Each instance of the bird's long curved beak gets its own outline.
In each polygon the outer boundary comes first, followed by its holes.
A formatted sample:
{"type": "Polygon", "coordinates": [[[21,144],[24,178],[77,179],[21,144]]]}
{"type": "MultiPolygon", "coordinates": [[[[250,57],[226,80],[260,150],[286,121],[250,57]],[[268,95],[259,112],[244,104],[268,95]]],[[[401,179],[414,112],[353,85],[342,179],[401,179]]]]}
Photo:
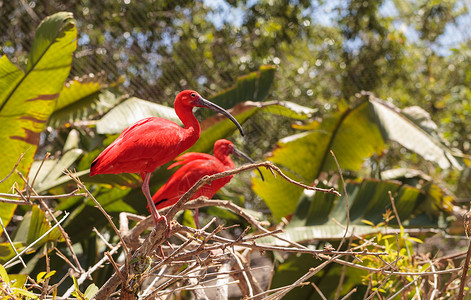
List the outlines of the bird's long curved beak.
{"type": "MultiPolygon", "coordinates": [[[[251,159],[248,155],[239,150],[234,147],[233,150],[233,154],[243,158],[250,162],[251,163],[255,163],[255,161],[251,159]]],[[[264,177],[263,177],[262,173],[258,167],[256,168],[259,173],[261,177],[262,181],[264,181],[264,177]]]]}
{"type": "Polygon", "coordinates": [[[231,114],[221,107],[205,99],[200,96],[199,100],[198,101],[198,106],[206,107],[210,109],[218,112],[221,113],[231,120],[237,127],[243,137],[245,135],[241,126],[238,122],[231,114]]]}

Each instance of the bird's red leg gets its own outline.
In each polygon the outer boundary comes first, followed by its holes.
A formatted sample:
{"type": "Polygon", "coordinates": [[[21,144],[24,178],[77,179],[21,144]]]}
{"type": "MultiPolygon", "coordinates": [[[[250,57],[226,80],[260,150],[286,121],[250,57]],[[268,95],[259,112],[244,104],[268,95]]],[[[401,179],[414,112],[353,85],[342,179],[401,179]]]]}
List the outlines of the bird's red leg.
{"type": "Polygon", "coordinates": [[[157,226],[157,223],[161,221],[162,219],[168,224],[167,220],[165,216],[161,216],[157,210],[151,196],[149,188],[149,184],[151,173],[142,173],[144,180],[142,186],[142,190],[148,202],[148,206],[151,212],[155,226],[157,226]]]}

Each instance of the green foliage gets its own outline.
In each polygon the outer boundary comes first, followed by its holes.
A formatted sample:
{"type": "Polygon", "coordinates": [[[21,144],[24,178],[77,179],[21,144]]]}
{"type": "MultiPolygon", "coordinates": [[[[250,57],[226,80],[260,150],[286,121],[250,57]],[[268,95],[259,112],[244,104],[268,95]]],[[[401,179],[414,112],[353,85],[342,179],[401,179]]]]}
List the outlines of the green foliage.
{"type": "MultiPolygon", "coordinates": [[[[0,117],[2,125],[0,132],[0,140],[4,141],[4,145],[0,151],[0,177],[2,181],[12,171],[19,157],[23,153],[23,158],[16,169],[24,175],[27,176],[39,143],[39,136],[44,128],[49,115],[53,112],[56,100],[69,73],[72,60],[72,54],[76,48],[76,40],[77,32],[72,14],[61,12],[47,18],[40,24],[36,32],[25,70],[22,70],[11,63],[5,55],[0,58],[0,117]]],[[[10,204],[3,204],[0,210],[0,216],[4,223],[8,223],[12,216],[15,206],[10,204]]],[[[22,183],[20,176],[15,173],[0,184],[0,191],[9,191],[15,182],[22,183]]]]}
{"type": "MultiPolygon", "coordinates": [[[[440,228],[440,216],[450,213],[452,208],[452,198],[436,185],[430,182],[414,187],[397,181],[389,180],[364,179],[360,180],[348,180],[346,186],[347,194],[344,194],[339,198],[333,194],[318,192],[303,191],[289,224],[281,235],[290,240],[298,242],[308,242],[314,240],[338,240],[344,236],[345,230],[340,224],[349,224],[349,234],[354,233],[358,235],[374,234],[381,230],[381,228],[369,226],[381,222],[384,214],[389,213],[393,210],[391,199],[393,197],[399,218],[404,226],[413,227],[427,227],[440,228]],[[348,198],[348,214],[347,211],[347,196],[348,198]]],[[[265,243],[277,243],[277,240],[271,237],[267,237],[259,240],[265,243]]],[[[398,226],[397,220],[388,220],[389,225],[398,226]]],[[[325,187],[323,183],[317,187],[325,187]]]]}
{"type": "MultiPolygon", "coordinates": [[[[421,240],[410,236],[404,232],[404,228],[400,227],[400,233],[388,233],[388,225],[394,217],[390,209],[382,215],[383,221],[377,224],[367,221],[363,222],[371,228],[371,232],[381,229],[379,233],[372,235],[362,231],[354,233],[363,237],[351,245],[354,248],[374,253],[389,253],[385,255],[377,256],[370,255],[353,260],[354,264],[369,268],[369,270],[360,268],[350,268],[342,270],[342,264],[331,264],[323,268],[310,279],[328,299],[332,299],[339,288],[339,278],[344,274],[343,280],[340,287],[340,296],[345,295],[353,289],[357,288],[357,295],[364,293],[368,286],[373,291],[377,290],[382,296],[387,297],[392,295],[413,280],[418,280],[417,286],[427,278],[422,277],[389,275],[379,271],[374,273],[373,270],[380,270],[384,268],[385,262],[390,266],[394,266],[395,272],[418,273],[430,270],[430,264],[421,264],[414,258],[414,244],[423,242],[421,240]],[[372,239],[376,243],[368,243],[372,239]]],[[[291,284],[296,279],[307,273],[310,269],[320,265],[321,261],[309,255],[304,254],[300,255],[291,255],[276,268],[271,287],[275,288],[291,284]]],[[[316,299],[317,292],[311,285],[295,289],[286,295],[283,299],[316,299]]],[[[410,288],[403,293],[411,295],[417,292],[425,292],[421,289],[410,288]]],[[[325,245],[321,242],[319,246],[325,245]]]]}
{"type": "Polygon", "coordinates": [[[126,128],[132,124],[144,118],[151,117],[158,117],[165,118],[180,124],[181,123],[173,108],[154,103],[133,97],[128,99],[127,100],[111,109],[108,113],[99,120],[96,125],[98,134],[119,134],[126,128]]]}
{"type": "Polygon", "coordinates": [[[95,284],[91,284],[89,285],[84,293],[81,292],[77,281],[75,277],[72,277],[75,289],[73,293],[71,294],[73,295],[78,299],[87,300],[92,299],[95,294],[97,293],[98,289],[98,288],[95,284]]]}
{"type": "MultiPolygon", "coordinates": [[[[459,1],[405,1],[393,1],[399,15],[392,17],[383,13],[385,1],[350,0],[335,8],[328,25],[317,22],[318,10],[326,1],[228,1],[228,8],[244,11],[240,27],[224,19],[222,27],[216,26],[207,15],[218,11],[201,1],[143,1],[129,5],[103,0],[100,6],[90,6],[88,1],[80,3],[61,3],[62,7],[79,10],[84,14],[79,26],[85,26],[78,37],[71,14],[60,13],[47,18],[38,28],[32,49],[27,59],[19,54],[15,59],[0,58],[0,108],[2,151],[0,181],[11,171],[20,153],[27,153],[18,167],[38,193],[58,194],[70,192],[76,186],[62,170],[76,168],[80,178],[115,221],[119,211],[148,214],[140,187],[141,179],[135,174],[88,176],[90,163],[125,127],[146,116],[160,116],[179,122],[171,107],[142,100],[147,99],[169,104],[178,90],[192,88],[210,94],[205,96],[232,111],[248,133],[242,140],[230,121],[202,110],[197,112],[203,131],[200,139],[189,151],[210,152],[216,139],[230,137],[238,144],[245,144],[255,159],[264,153],[294,180],[323,187],[337,184],[337,167],[330,153],[333,149],[346,178],[346,194],[339,198],[331,194],[310,193],[263,170],[265,182],[253,178],[253,189],[264,202],[252,197],[247,182],[237,176],[231,181],[236,191],[231,197],[259,212],[259,219],[290,219],[284,236],[294,241],[339,240],[344,232],[331,218],[346,224],[346,195],[349,200],[350,230],[367,238],[375,237],[378,246],[363,247],[369,251],[384,251],[390,254],[384,260],[403,271],[424,271],[429,265],[418,265],[413,257],[412,244],[418,241],[401,231],[397,238],[387,233],[397,222],[391,212],[391,191],[402,225],[412,227],[439,226],[453,205],[447,189],[469,197],[470,160],[459,151],[469,152],[471,131],[468,124],[470,91],[469,51],[465,42],[446,55],[431,46],[443,36],[445,27],[466,11],[459,1]],[[86,51],[76,55],[72,70],[82,76],[64,85],[78,39],[86,51]],[[82,65],[92,60],[95,68],[106,66],[107,74],[83,77],[82,65]],[[404,176],[386,176],[398,171],[397,167],[428,171],[426,176],[411,176],[408,170],[404,176]],[[398,21],[418,30],[418,38],[409,40],[398,26],[398,21]],[[129,23],[129,15],[147,22],[144,26],[129,23]],[[46,124],[51,127],[40,145],[38,139],[46,124]],[[97,45],[101,47],[92,55],[82,55],[97,45]],[[418,105],[424,109],[402,109],[397,107],[418,105]],[[272,213],[260,215],[266,203],[272,213]],[[42,162],[45,151],[53,153],[52,157],[42,162]],[[93,20],[98,17],[107,21],[99,24],[93,20]],[[143,56],[151,59],[152,63],[144,63],[143,56]],[[126,73],[123,85],[120,75],[126,73]],[[178,79],[168,80],[172,73],[178,79]],[[373,94],[389,101],[378,100],[373,94]]],[[[100,253],[95,236],[89,236],[93,227],[115,236],[93,202],[83,196],[50,201],[55,211],[66,210],[72,212],[64,227],[90,264],[100,253]]],[[[363,290],[369,284],[387,298],[410,280],[348,268],[340,294],[345,295],[353,286],[363,290]]],[[[20,252],[52,226],[42,211],[35,205],[30,212],[23,208],[17,212],[24,220],[14,222],[13,244],[20,252]]],[[[289,284],[321,262],[307,255],[293,255],[278,264],[272,287],[289,284]]],[[[40,246],[61,240],[57,228],[31,248],[37,254],[25,258],[38,283],[54,277],[55,271],[43,272],[40,246]]],[[[333,264],[317,274],[313,280],[329,299],[334,297],[342,267],[333,264]]],[[[26,278],[15,277],[0,267],[4,287],[12,296],[36,298],[25,287],[26,278]]],[[[164,166],[154,174],[151,184],[153,191],[172,174],[164,166]]],[[[287,297],[310,299],[315,292],[310,285],[293,290],[287,297]]],[[[98,289],[93,283],[83,293],[75,280],[75,298],[91,299],[98,289]]],[[[230,221],[236,220],[233,214],[219,208],[207,208],[206,213],[230,221]]],[[[1,242],[0,261],[4,262],[16,255],[8,242],[1,242]]],[[[385,265],[380,259],[368,256],[362,262],[363,266],[380,269],[385,265]]],[[[0,216],[6,224],[12,217],[14,206],[1,204],[0,216]]],[[[0,185],[6,193],[15,182],[23,182],[15,173],[0,185]]],[[[56,9],[54,0],[47,4],[36,1],[37,11],[56,9]]],[[[104,268],[94,279],[97,284],[106,280],[111,268],[104,268]]],[[[184,212],[185,225],[193,222],[190,212],[184,212]]],[[[2,51],[10,47],[11,41],[0,46],[2,51]]],[[[13,26],[5,30],[11,34],[13,26]]]]}
{"type": "Polygon", "coordinates": [[[119,98],[107,88],[112,87],[118,83],[109,85],[104,82],[103,75],[99,74],[98,76],[84,76],[80,78],[69,81],[62,89],[53,113],[48,120],[48,125],[57,128],[82,120],[88,120],[93,116],[106,113],[112,107],[119,103],[119,98]]]}
{"type": "Polygon", "coordinates": [[[250,73],[247,75],[237,78],[236,85],[221,92],[209,98],[212,102],[216,103],[224,108],[230,108],[241,102],[246,100],[255,101],[264,101],[269,94],[274,78],[276,67],[271,65],[260,66],[259,71],[250,73]]]}
{"type": "Polygon", "coordinates": [[[38,299],[39,297],[29,291],[25,288],[26,278],[27,280],[27,275],[8,274],[3,265],[0,265],[0,280],[2,283],[2,290],[0,291],[0,295],[2,298],[6,298],[10,295],[21,299],[25,297],[25,298],[38,299]]]}
{"type": "MultiPolygon", "coordinates": [[[[291,284],[296,280],[308,272],[311,268],[315,268],[323,262],[310,255],[306,254],[299,254],[290,256],[276,268],[270,288],[275,288],[285,286],[291,284]]],[[[342,271],[342,265],[330,265],[317,274],[307,282],[314,282],[327,299],[333,299],[337,288],[342,271]]],[[[362,284],[362,276],[366,276],[368,272],[358,269],[352,269],[346,272],[340,295],[344,295],[354,287],[362,284]]],[[[310,299],[319,299],[318,294],[312,285],[306,285],[295,289],[282,298],[285,299],[295,299],[299,300],[310,299]]]]}
{"type": "MultiPolygon", "coordinates": [[[[283,167],[287,175],[298,181],[310,183],[318,179],[322,172],[332,172],[338,169],[330,153],[332,150],[341,168],[345,170],[359,171],[366,159],[381,155],[386,148],[386,143],[392,141],[396,142],[427,159],[436,162],[443,168],[455,167],[461,168],[463,163],[452,155],[460,155],[451,150],[438,138],[417,125],[407,116],[392,105],[370,96],[355,107],[341,110],[331,115],[326,115],[320,123],[316,121],[306,126],[295,126],[305,131],[285,138],[278,142],[278,147],[269,159],[278,165],[283,167]]],[[[262,171],[266,180],[262,181],[257,178],[253,178],[253,190],[264,199],[276,219],[289,215],[293,212],[303,191],[301,187],[294,186],[282,179],[269,176],[268,171],[262,171]]]]}
{"type": "MultiPolygon", "coordinates": [[[[60,242],[64,240],[59,229],[56,225],[48,234],[43,237],[42,236],[52,228],[50,221],[46,218],[46,214],[36,205],[32,205],[32,210],[26,213],[22,221],[14,233],[13,242],[22,247],[17,248],[18,253],[28,247],[28,253],[32,253],[48,242],[60,242]]],[[[15,256],[15,252],[11,252],[6,256],[0,257],[0,262],[5,263],[15,256]]]]}

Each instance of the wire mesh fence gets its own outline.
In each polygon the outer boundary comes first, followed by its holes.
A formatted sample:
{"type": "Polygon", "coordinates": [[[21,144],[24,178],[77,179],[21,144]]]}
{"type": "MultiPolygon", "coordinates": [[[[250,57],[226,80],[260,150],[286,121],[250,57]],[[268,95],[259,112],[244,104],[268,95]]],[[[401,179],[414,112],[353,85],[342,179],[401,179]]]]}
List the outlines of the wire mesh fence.
{"type": "MultiPolygon", "coordinates": [[[[6,54],[15,64],[24,65],[27,53],[31,47],[36,26],[47,16],[58,11],[72,11],[76,19],[79,35],[77,41],[78,45],[70,77],[79,76],[104,72],[110,80],[116,80],[124,75],[126,92],[151,101],[165,101],[179,89],[190,87],[209,93],[213,93],[234,83],[237,76],[248,72],[251,65],[253,71],[262,63],[276,63],[283,72],[284,64],[293,64],[293,60],[283,56],[277,57],[275,52],[249,58],[248,47],[240,43],[248,43],[241,36],[247,33],[237,31],[237,27],[248,19],[241,3],[231,6],[223,1],[146,1],[107,1],[93,2],[85,0],[67,1],[37,1],[16,0],[0,2],[0,54],[6,54]],[[222,34],[226,27],[236,27],[231,32],[222,34]],[[211,47],[202,47],[209,38],[211,47]],[[208,24],[201,23],[197,18],[205,18],[208,24]],[[211,51],[195,57],[201,46],[201,53],[211,51]],[[190,29],[185,28],[198,26],[202,28],[190,29]],[[221,36],[211,36],[219,32],[221,36]],[[221,62],[217,66],[214,61],[221,62]],[[246,63],[250,58],[251,64],[246,63]]],[[[457,3],[455,10],[467,10],[443,25],[443,33],[425,45],[439,54],[446,55],[459,44],[468,41],[470,37],[469,26],[471,21],[466,2],[457,3]]],[[[422,1],[384,1],[379,10],[382,15],[395,19],[394,26],[403,29],[409,41],[419,41],[423,38],[413,25],[406,23],[404,18],[414,18],[415,9],[422,1]]],[[[336,20],[347,11],[348,2],[337,1],[321,4],[313,1],[300,12],[310,17],[311,25],[336,26],[336,20]]],[[[364,64],[365,69],[361,78],[353,78],[348,82],[352,91],[360,89],[377,79],[374,60],[364,64]]],[[[298,82],[281,87],[295,97],[300,92],[298,82]]],[[[353,53],[358,50],[358,39],[344,45],[353,53]]],[[[291,68],[302,71],[303,63],[301,58],[291,68]]],[[[440,19],[443,12],[431,10],[432,18],[440,19]]],[[[264,11],[266,20],[276,17],[275,12],[264,11]]],[[[293,47],[296,39],[303,39],[303,35],[292,39],[293,47]]],[[[417,18],[425,12],[418,10],[417,18]]],[[[255,2],[244,6],[250,8],[255,2]]]]}

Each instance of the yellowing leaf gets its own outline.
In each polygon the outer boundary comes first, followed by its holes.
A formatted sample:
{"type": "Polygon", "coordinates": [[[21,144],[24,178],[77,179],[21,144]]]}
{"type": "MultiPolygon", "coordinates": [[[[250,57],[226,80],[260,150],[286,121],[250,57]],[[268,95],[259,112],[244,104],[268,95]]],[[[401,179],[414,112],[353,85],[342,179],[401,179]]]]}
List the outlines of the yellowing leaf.
{"type": "Polygon", "coordinates": [[[54,270],[48,273],[46,272],[42,272],[38,273],[37,278],[37,280],[35,280],[39,283],[44,281],[48,278],[49,278],[55,274],[57,272],[54,270]]]}
{"type": "Polygon", "coordinates": [[[95,284],[91,283],[87,288],[84,294],[84,295],[86,298],[87,299],[92,299],[94,295],[98,292],[99,289],[98,288],[95,284]]]}
{"type": "Polygon", "coordinates": [[[4,282],[9,283],[10,281],[8,274],[3,266],[4,265],[0,265],[0,276],[4,282]]]}
{"type": "Polygon", "coordinates": [[[417,238],[413,237],[408,237],[407,240],[412,241],[414,241],[421,244],[423,243],[423,241],[417,238]]]}
{"type": "Polygon", "coordinates": [[[375,227],[375,224],[368,220],[362,219],[361,222],[369,225],[373,227],[375,227]]]}
{"type": "MultiPolygon", "coordinates": [[[[36,32],[32,48],[29,54],[28,63],[24,71],[12,64],[5,55],[0,58],[0,125],[0,141],[2,145],[0,149],[0,179],[4,179],[12,170],[19,157],[23,152],[24,156],[17,168],[23,175],[27,176],[39,142],[39,137],[46,124],[47,119],[53,110],[60,91],[69,73],[72,60],[72,55],[76,48],[76,42],[77,32],[72,14],[65,12],[60,12],[46,18],[39,26],[36,32]]],[[[18,174],[14,173],[0,185],[0,191],[5,192],[9,191],[15,182],[24,185],[18,174]]],[[[2,204],[0,210],[0,214],[5,226],[10,220],[16,205],[2,204]]]]}

